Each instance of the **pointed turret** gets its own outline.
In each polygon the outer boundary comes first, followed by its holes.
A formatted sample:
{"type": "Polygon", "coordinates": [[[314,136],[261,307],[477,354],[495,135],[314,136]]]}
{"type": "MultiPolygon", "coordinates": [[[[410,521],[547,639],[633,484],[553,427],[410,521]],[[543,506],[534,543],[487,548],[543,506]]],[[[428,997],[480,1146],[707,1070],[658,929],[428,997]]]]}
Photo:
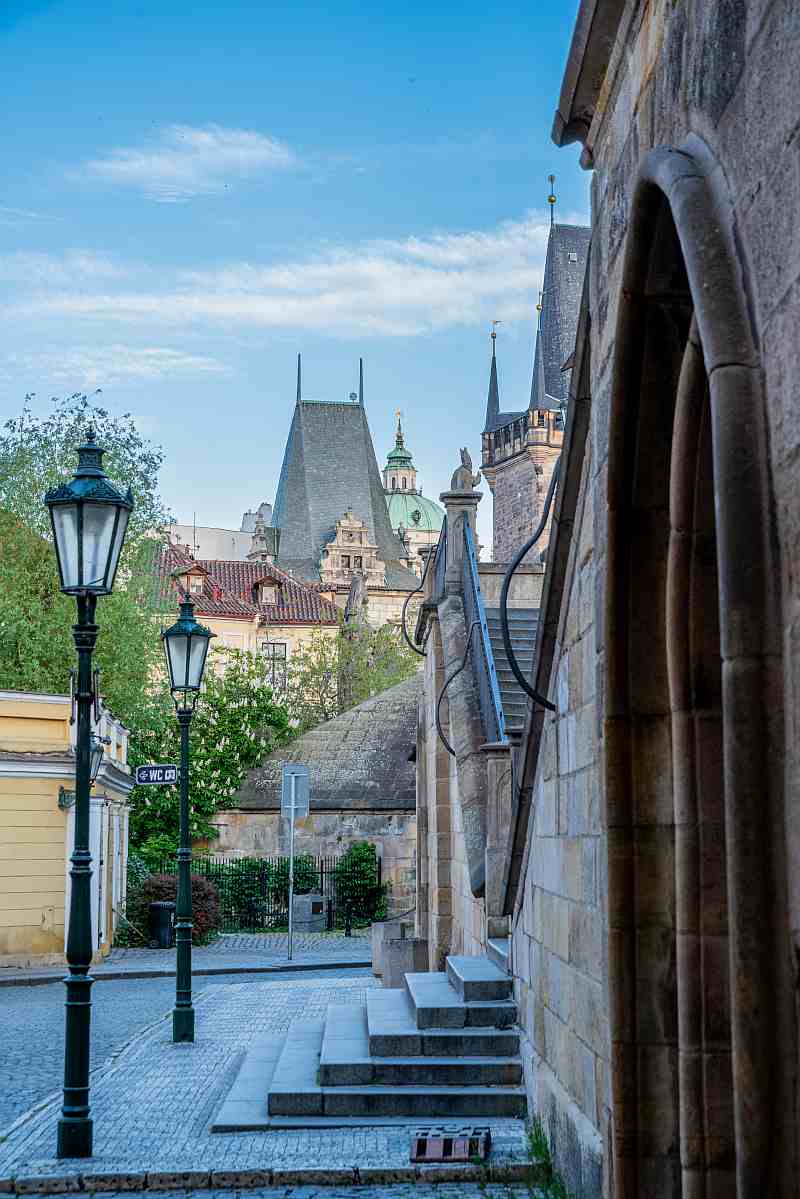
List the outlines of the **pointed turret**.
{"type": "Polygon", "coordinates": [[[493,326],[491,334],[492,355],[491,359],[490,374],[484,431],[487,432],[496,427],[500,413],[496,355],[496,330],[493,326]]]}

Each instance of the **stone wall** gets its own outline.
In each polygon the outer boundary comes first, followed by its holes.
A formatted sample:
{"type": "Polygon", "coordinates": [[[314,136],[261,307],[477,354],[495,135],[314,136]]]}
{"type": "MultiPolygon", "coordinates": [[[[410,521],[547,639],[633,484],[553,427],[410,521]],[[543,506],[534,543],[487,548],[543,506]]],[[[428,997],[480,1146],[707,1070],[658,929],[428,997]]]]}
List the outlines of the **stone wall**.
{"type": "MultiPolygon", "coordinates": [[[[532,535],[542,516],[546,494],[561,446],[533,445],[512,459],[498,462],[486,472],[493,494],[493,561],[500,563],[508,563],[522,544],[532,535]]],[[[549,520],[543,537],[524,559],[527,564],[536,561],[547,544],[550,524],[549,520]]]]}
{"type": "Polygon", "coordinates": [[[568,567],[569,586],[561,612],[555,673],[556,711],[545,718],[532,805],[532,833],[518,904],[512,925],[511,961],[524,1038],[525,1075],[530,1107],[541,1115],[560,1163],[577,1194],[596,1197],[601,1193],[603,1141],[608,1121],[608,1083],[609,1073],[606,962],[607,921],[604,876],[606,845],[601,822],[596,698],[595,569],[591,469],[587,460],[579,521],[568,567]]]}
{"type": "MultiPolygon", "coordinates": [[[[307,819],[295,821],[295,852],[333,858],[342,854],[352,845],[364,841],[374,844],[382,863],[382,879],[391,886],[387,899],[390,913],[413,910],[415,899],[416,854],[416,818],[414,813],[406,811],[373,813],[360,811],[342,812],[313,811],[307,819]]],[[[253,857],[286,855],[289,848],[289,825],[277,811],[257,812],[231,809],[219,812],[214,822],[220,835],[209,847],[213,853],[234,857],[253,857]]]]}

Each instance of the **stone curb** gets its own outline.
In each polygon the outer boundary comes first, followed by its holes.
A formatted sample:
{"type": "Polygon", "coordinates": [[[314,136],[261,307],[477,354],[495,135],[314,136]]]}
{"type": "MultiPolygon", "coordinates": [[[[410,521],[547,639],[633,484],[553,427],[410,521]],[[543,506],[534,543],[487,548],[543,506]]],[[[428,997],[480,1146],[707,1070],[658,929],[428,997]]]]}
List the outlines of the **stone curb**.
{"type": "MultiPolygon", "coordinates": [[[[362,960],[287,962],[270,965],[239,965],[195,968],[192,972],[193,977],[240,974],[287,973],[311,970],[336,970],[352,968],[371,968],[371,957],[362,960]]],[[[176,969],[135,969],[97,970],[91,974],[95,982],[129,979],[134,980],[175,977],[176,969]]],[[[65,972],[59,971],[53,974],[19,974],[8,978],[0,976],[0,987],[34,986],[63,981],[65,972]]]]}
{"type": "Polygon", "coordinates": [[[531,1167],[527,1162],[499,1162],[480,1165],[411,1166],[394,1168],[372,1167],[337,1169],[308,1168],[251,1170],[189,1171],[103,1172],[10,1178],[0,1178],[0,1193],[18,1195],[46,1195],[127,1191],[185,1191],[200,1189],[233,1190],[287,1186],[368,1186],[423,1182],[434,1183],[478,1181],[506,1183],[527,1181],[531,1167]]]}

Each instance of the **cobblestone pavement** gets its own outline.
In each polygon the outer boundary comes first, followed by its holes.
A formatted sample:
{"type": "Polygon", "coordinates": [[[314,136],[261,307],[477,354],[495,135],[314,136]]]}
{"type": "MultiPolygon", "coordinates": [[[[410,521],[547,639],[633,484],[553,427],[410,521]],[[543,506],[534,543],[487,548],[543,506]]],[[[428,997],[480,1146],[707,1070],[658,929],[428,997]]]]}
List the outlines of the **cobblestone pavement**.
{"type": "MultiPolygon", "coordinates": [[[[382,1199],[387,1196],[391,1199],[537,1199],[541,1191],[522,1184],[506,1183],[441,1183],[433,1185],[417,1183],[371,1186],[332,1187],[328,1186],[272,1187],[266,1189],[181,1191],[181,1199],[382,1199]]],[[[176,1199],[175,1192],[148,1192],[147,1199],[176,1199]]],[[[111,1192],[106,1199],[130,1199],[130,1192],[111,1192]]]]}
{"type": "MultiPolygon", "coordinates": [[[[41,986],[18,986],[0,991],[0,1129],[4,1129],[29,1108],[45,1099],[62,1085],[65,989],[60,981],[41,986]]],[[[92,1038],[92,1063],[99,1068],[137,1034],[172,1010],[176,985],[172,978],[147,980],[121,980],[93,987],[92,1038]]],[[[214,985],[247,985],[251,976],[214,976],[214,985]]],[[[368,970],[349,969],[336,972],[336,976],[371,977],[368,970]]],[[[302,975],[303,979],[322,979],[330,976],[325,972],[309,972],[302,975]]],[[[209,984],[207,980],[196,980],[195,995],[200,996],[209,984]]],[[[276,983],[286,975],[256,976],[266,983],[276,983]]]]}
{"type": "MultiPolygon", "coordinates": [[[[258,970],[354,965],[365,965],[371,961],[371,944],[369,930],[355,930],[350,938],[341,933],[300,933],[294,935],[292,964],[288,963],[288,936],[284,933],[246,934],[224,934],[207,946],[198,946],[193,948],[193,966],[195,973],[258,970]]],[[[104,962],[94,967],[92,973],[99,980],[131,974],[151,973],[155,976],[175,973],[176,951],[144,948],[116,948],[104,962]]],[[[63,977],[64,967],[40,968],[28,970],[7,967],[0,969],[0,985],[35,980],[42,982],[63,977]]]]}
{"type": "MultiPolygon", "coordinates": [[[[16,1122],[0,1145],[0,1190],[4,1179],[76,1177],[94,1173],[143,1173],[206,1172],[207,1186],[210,1172],[256,1172],[272,1185],[272,1195],[318,1181],[315,1177],[297,1177],[297,1172],[320,1172],[329,1185],[323,1193],[331,1199],[337,1183],[345,1194],[352,1185],[356,1166],[364,1183],[386,1194],[393,1170],[409,1171],[409,1128],[401,1126],[359,1127],[213,1135],[207,1129],[224,1098],[248,1046],[256,1038],[287,1029],[292,1019],[322,1017],[329,1003],[364,1003],[367,989],[378,985],[371,976],[341,978],[329,976],[323,980],[266,981],[262,976],[251,977],[244,985],[208,985],[197,1000],[197,1041],[192,1045],[172,1044],[169,1021],[162,1021],[133,1041],[93,1076],[91,1101],[94,1120],[94,1158],[77,1162],[59,1162],[54,1155],[59,1104],[57,1099],[16,1122]]],[[[493,1121],[493,1163],[525,1160],[524,1128],[519,1120],[493,1121]]],[[[40,1041],[37,1050],[52,1058],[56,1048],[40,1041]]],[[[120,984],[109,985],[106,995],[112,995],[120,984]]],[[[229,1177],[230,1186],[242,1185],[229,1177]]]]}

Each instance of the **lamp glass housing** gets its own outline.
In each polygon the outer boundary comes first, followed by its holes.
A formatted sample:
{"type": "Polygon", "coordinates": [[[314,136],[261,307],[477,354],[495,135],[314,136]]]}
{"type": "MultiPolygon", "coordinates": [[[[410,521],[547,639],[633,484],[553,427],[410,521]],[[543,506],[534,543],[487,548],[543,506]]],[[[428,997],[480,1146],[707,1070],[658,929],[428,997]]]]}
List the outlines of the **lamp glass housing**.
{"type": "Polygon", "coordinates": [[[78,448],[78,466],[73,480],[48,492],[44,499],[50,513],[62,593],[75,595],[102,595],[111,593],[133,504],[130,489],[124,494],[111,481],[102,469],[103,449],[97,445],[90,429],[85,443],[78,448]]]}
{"type": "Polygon", "coordinates": [[[190,600],[183,600],[180,605],[179,620],[162,634],[170,682],[170,688],[174,695],[196,695],[201,687],[209,645],[213,634],[194,619],[194,606],[190,600]]]}
{"type": "Polygon", "coordinates": [[[91,782],[95,781],[98,775],[104,756],[104,742],[96,736],[92,735],[90,746],[90,776],[91,782]]]}

